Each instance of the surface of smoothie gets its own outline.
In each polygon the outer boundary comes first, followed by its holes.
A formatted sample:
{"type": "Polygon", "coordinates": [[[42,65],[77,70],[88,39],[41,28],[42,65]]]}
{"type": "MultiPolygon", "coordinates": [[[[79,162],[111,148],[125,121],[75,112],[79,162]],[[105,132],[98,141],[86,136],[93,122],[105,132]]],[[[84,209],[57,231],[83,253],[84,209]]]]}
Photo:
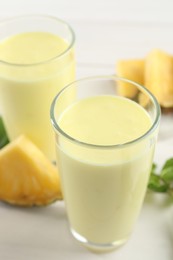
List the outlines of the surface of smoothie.
{"type": "Polygon", "coordinates": [[[130,142],[144,135],[150,128],[152,124],[150,117],[145,110],[133,101],[121,97],[109,96],[92,97],[81,100],[68,107],[58,119],[58,124],[62,131],[77,141],[72,140],[61,135],[57,146],[58,156],[58,163],[60,170],[62,185],[72,232],[76,238],[84,242],[88,242],[102,245],[112,243],[121,243],[127,239],[131,233],[135,222],[138,216],[144,197],[151,167],[154,147],[150,143],[149,137],[121,147],[119,145],[130,142]]]}
{"type": "Polygon", "coordinates": [[[0,107],[9,138],[12,140],[21,134],[26,134],[51,160],[55,159],[54,143],[52,129],[49,118],[49,111],[52,100],[57,93],[66,85],[74,80],[75,74],[74,54],[73,49],[67,51],[69,43],[59,36],[45,32],[27,32],[25,33],[17,34],[5,39],[0,42],[0,60],[2,61],[0,64],[0,107]]]}

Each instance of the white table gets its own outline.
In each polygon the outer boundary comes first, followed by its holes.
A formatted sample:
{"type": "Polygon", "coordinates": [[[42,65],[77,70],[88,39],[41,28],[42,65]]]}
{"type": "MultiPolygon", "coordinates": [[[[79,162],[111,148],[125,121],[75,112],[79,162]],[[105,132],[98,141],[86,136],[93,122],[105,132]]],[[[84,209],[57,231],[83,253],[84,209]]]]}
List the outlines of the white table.
{"type": "MultiPolygon", "coordinates": [[[[89,0],[85,1],[79,0],[32,0],[28,1],[22,0],[0,0],[0,18],[20,14],[30,13],[54,15],[68,21],[73,27],[76,33],[77,73],[78,78],[94,75],[107,74],[111,74],[115,73],[115,61],[122,58],[140,58],[145,56],[151,49],[156,47],[161,48],[173,54],[173,4],[172,0],[146,0],[142,2],[135,0],[130,1],[120,0],[89,0]]],[[[108,254],[95,254],[88,251],[77,243],[69,233],[65,210],[63,202],[58,202],[47,207],[39,208],[30,208],[26,209],[13,207],[0,203],[0,260],[70,260],[88,259],[93,260],[116,260],[120,259],[125,260],[173,260],[173,223],[172,219],[173,213],[173,203],[162,195],[151,194],[147,194],[141,213],[133,234],[128,243],[123,247],[118,250],[108,254]]],[[[160,167],[168,157],[173,157],[173,115],[165,115],[162,119],[158,143],[155,156],[155,161],[160,167]]]]}

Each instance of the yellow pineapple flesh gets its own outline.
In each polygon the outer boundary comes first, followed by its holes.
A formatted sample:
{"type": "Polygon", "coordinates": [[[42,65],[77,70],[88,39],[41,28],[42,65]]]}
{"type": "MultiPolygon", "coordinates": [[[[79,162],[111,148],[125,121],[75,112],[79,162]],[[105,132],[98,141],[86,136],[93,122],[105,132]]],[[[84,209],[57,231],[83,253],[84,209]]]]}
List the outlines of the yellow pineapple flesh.
{"type": "MultiPolygon", "coordinates": [[[[145,61],[143,60],[119,60],[116,65],[116,72],[119,77],[122,77],[130,80],[142,85],[144,84],[144,69],[145,61]]],[[[136,87],[131,84],[127,82],[119,82],[118,87],[118,91],[120,95],[131,98],[135,97],[137,95],[138,91],[137,87],[136,87]]]]}
{"type": "Polygon", "coordinates": [[[161,106],[166,107],[172,107],[173,105],[173,60],[172,56],[158,49],[154,49],[147,55],[145,63],[145,86],[154,94],[161,106]]]}
{"type": "Polygon", "coordinates": [[[62,199],[62,195],[61,190],[59,177],[57,168],[53,165],[37,147],[25,136],[21,136],[18,138],[4,147],[4,148],[0,150],[0,200],[13,204],[18,205],[25,206],[40,205],[46,205],[58,199],[62,199]]]}

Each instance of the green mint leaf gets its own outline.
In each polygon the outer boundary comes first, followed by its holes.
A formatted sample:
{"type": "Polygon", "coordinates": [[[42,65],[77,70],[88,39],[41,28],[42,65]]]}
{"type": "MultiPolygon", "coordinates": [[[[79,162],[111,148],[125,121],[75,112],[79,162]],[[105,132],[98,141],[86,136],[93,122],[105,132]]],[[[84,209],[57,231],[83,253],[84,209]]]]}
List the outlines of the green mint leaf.
{"type": "Polygon", "coordinates": [[[9,140],[6,133],[2,118],[0,116],[0,149],[6,145],[9,141],[9,140]]]}
{"type": "Polygon", "coordinates": [[[1,137],[0,135],[0,149],[4,147],[5,145],[9,143],[9,141],[7,137],[5,136],[1,137]]]}
{"type": "Polygon", "coordinates": [[[163,180],[167,183],[171,184],[173,181],[173,158],[169,159],[168,159],[164,165],[161,171],[160,175],[163,180]]]}
{"type": "Polygon", "coordinates": [[[166,168],[161,171],[161,178],[166,182],[170,182],[168,183],[173,182],[173,166],[169,166],[171,167],[166,168]]]}
{"type": "Polygon", "coordinates": [[[164,165],[162,169],[163,170],[170,167],[173,167],[173,158],[171,158],[167,160],[164,165]]]}
{"type": "Polygon", "coordinates": [[[167,191],[169,187],[169,185],[163,181],[159,175],[152,173],[150,176],[149,182],[148,184],[148,188],[153,191],[158,192],[167,192],[167,191]]]}
{"type": "Polygon", "coordinates": [[[156,171],[157,165],[153,163],[152,165],[151,174],[154,173],[152,174],[156,173],[156,171]]]}

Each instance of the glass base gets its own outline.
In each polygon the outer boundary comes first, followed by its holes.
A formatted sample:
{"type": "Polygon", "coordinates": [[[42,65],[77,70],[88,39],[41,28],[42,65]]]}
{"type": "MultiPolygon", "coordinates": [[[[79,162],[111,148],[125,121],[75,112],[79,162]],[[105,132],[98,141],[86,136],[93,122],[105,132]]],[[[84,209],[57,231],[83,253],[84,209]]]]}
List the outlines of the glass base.
{"type": "Polygon", "coordinates": [[[127,241],[129,237],[127,237],[127,238],[112,242],[112,243],[99,244],[88,241],[87,239],[80,235],[75,231],[72,229],[71,228],[71,232],[74,238],[84,246],[88,248],[90,250],[94,252],[101,253],[107,252],[115,250],[124,245],[127,241]]]}

